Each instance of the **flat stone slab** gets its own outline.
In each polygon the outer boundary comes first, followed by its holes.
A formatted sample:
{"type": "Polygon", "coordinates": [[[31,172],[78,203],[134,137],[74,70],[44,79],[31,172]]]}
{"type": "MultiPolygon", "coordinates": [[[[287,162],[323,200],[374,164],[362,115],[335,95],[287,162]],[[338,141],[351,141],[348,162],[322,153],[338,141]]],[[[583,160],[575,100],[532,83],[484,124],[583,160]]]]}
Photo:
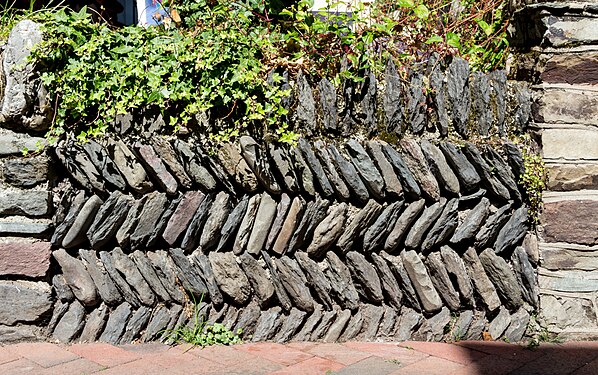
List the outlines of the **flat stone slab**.
{"type": "Polygon", "coordinates": [[[51,244],[48,242],[39,242],[17,241],[11,242],[0,243],[0,275],[11,275],[31,277],[41,277],[45,276],[50,266],[51,244]]]}

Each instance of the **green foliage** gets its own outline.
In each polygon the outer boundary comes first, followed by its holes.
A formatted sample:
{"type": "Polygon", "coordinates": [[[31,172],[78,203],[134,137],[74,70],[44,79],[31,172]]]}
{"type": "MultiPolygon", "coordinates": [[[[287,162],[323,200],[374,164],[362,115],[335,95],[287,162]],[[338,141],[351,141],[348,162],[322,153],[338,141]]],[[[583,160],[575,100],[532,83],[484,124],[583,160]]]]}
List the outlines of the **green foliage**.
{"type": "Polygon", "coordinates": [[[537,144],[526,134],[519,142],[521,147],[524,164],[524,174],[520,176],[520,183],[524,188],[526,192],[529,206],[529,212],[532,223],[539,224],[539,217],[542,206],[542,196],[545,189],[548,178],[548,174],[537,144]]]}
{"type": "Polygon", "coordinates": [[[539,347],[543,343],[555,343],[557,344],[562,342],[562,339],[556,334],[550,332],[545,321],[537,316],[537,314],[533,313],[530,318],[527,329],[527,335],[529,336],[529,340],[527,346],[528,349],[533,350],[539,347]]]}

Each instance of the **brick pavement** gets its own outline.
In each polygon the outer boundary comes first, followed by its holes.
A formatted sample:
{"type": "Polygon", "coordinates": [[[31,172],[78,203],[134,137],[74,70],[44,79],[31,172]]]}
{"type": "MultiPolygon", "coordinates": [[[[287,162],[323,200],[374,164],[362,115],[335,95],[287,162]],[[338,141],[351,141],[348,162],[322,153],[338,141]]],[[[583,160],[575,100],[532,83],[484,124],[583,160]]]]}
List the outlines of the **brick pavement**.
{"type": "Polygon", "coordinates": [[[67,345],[44,343],[25,343],[0,346],[0,374],[80,375],[96,373],[102,375],[117,374],[121,375],[184,374],[271,374],[324,375],[328,374],[405,375],[410,374],[441,375],[490,375],[515,374],[519,375],[544,374],[568,374],[583,375],[598,374],[598,342],[572,342],[561,344],[543,344],[534,350],[519,345],[495,342],[463,341],[454,344],[417,342],[387,343],[351,342],[341,344],[319,343],[248,343],[231,347],[219,346],[201,349],[184,345],[172,347],[160,344],[136,344],[116,346],[102,343],[67,345]]]}

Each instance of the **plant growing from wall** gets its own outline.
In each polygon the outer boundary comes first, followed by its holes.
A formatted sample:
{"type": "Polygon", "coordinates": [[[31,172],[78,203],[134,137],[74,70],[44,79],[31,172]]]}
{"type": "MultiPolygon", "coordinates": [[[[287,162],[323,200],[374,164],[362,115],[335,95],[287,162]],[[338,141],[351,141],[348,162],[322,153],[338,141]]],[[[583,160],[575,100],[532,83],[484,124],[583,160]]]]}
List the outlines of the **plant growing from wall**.
{"type": "Polygon", "coordinates": [[[521,148],[524,165],[524,172],[520,177],[519,183],[523,186],[526,192],[529,206],[529,212],[532,223],[539,224],[539,218],[542,207],[542,196],[547,184],[548,174],[537,144],[528,135],[524,135],[519,141],[521,148]]]}

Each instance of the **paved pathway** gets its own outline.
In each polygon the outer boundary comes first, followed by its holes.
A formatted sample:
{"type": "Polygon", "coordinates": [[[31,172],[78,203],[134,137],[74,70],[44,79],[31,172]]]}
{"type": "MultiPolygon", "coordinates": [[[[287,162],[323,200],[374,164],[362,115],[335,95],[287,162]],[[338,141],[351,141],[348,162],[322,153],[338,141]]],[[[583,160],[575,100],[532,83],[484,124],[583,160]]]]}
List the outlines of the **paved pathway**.
{"type": "Polygon", "coordinates": [[[341,344],[309,343],[291,343],[286,345],[271,343],[251,343],[229,347],[219,346],[202,349],[185,346],[171,347],[159,344],[149,344],[114,346],[106,344],[80,344],[67,346],[47,343],[24,343],[0,347],[0,374],[34,374],[79,375],[95,373],[101,374],[138,375],[166,374],[170,375],[213,374],[296,374],[304,375],[347,374],[381,375],[386,374],[442,375],[539,374],[564,374],[589,375],[598,374],[598,342],[572,342],[564,344],[544,344],[532,351],[522,346],[500,342],[480,342],[464,341],[456,344],[415,342],[392,343],[376,343],[352,342],[341,344]]]}

